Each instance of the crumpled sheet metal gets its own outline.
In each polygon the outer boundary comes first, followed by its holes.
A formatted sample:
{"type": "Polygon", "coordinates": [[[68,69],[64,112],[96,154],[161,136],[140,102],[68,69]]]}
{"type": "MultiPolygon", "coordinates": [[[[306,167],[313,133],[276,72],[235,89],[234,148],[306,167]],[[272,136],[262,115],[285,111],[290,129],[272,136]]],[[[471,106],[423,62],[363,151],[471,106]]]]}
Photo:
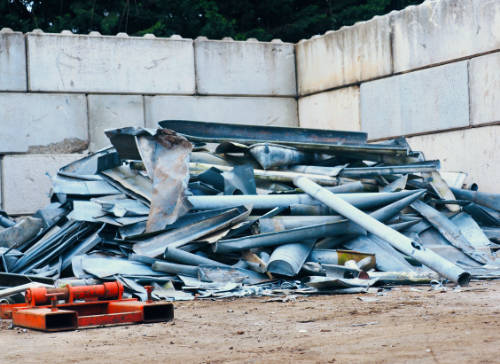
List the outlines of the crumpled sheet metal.
{"type": "Polygon", "coordinates": [[[8,247],[8,248],[17,246],[23,243],[36,236],[41,230],[44,222],[40,219],[32,217],[26,217],[18,222],[14,225],[3,230],[0,230],[0,247],[8,247]]]}
{"type": "Polygon", "coordinates": [[[467,285],[470,279],[470,273],[464,270],[431,251],[426,249],[422,246],[403,235],[380,222],[374,218],[364,213],[340,198],[313,182],[302,177],[294,181],[297,186],[301,188],[312,196],[364,228],[368,231],[386,240],[396,248],[411,256],[450,280],[461,285],[467,285]]]}
{"type": "Polygon", "coordinates": [[[339,288],[345,288],[362,287],[367,288],[373,286],[378,280],[377,278],[371,279],[350,278],[346,278],[322,276],[309,276],[304,281],[307,286],[313,287],[319,290],[327,290],[339,288]]]}
{"type": "Polygon", "coordinates": [[[245,219],[251,211],[243,207],[239,207],[228,210],[208,219],[193,223],[193,224],[161,234],[134,244],[133,249],[135,253],[146,256],[153,257],[159,256],[164,253],[165,249],[169,246],[180,247],[185,244],[216,231],[234,224],[245,219]]]}
{"type": "Polygon", "coordinates": [[[412,208],[419,212],[423,216],[450,242],[450,244],[459,249],[471,258],[483,264],[484,264],[491,260],[491,256],[487,255],[483,252],[476,250],[462,233],[457,225],[456,225],[444,215],[430,206],[421,201],[416,201],[411,204],[412,208]]]}
{"type": "Polygon", "coordinates": [[[72,267],[75,277],[80,278],[85,278],[89,276],[93,276],[97,278],[108,278],[116,275],[133,276],[149,276],[162,275],[162,273],[154,271],[148,266],[139,262],[121,258],[110,257],[94,254],[92,255],[77,255],[72,258],[72,267]]]}
{"type": "Polygon", "coordinates": [[[143,135],[137,137],[137,143],[139,151],[149,176],[153,182],[153,186],[151,206],[146,228],[146,232],[156,231],[163,229],[166,225],[174,223],[179,217],[185,214],[189,210],[189,206],[185,204],[185,193],[189,180],[189,159],[192,148],[192,144],[183,137],[167,129],[159,129],[153,137],[149,136],[143,135]]]}
{"type": "MultiPolygon", "coordinates": [[[[127,293],[147,300],[145,285],[155,286],[153,298],[170,300],[217,299],[255,295],[267,296],[366,292],[371,284],[415,284],[443,278],[465,284],[469,273],[475,278],[489,279],[500,276],[495,252],[500,250],[500,212],[497,205],[498,195],[449,188],[463,186],[463,174],[451,176],[437,171],[440,162],[425,160],[422,153],[412,151],[404,138],[373,144],[366,144],[366,134],[286,128],[253,127],[178,121],[167,121],[174,131],[161,129],[128,128],[106,131],[113,145],[61,168],[54,180],[53,203],[33,215],[42,221],[39,231],[14,248],[0,247],[0,270],[24,274],[4,273],[19,285],[35,280],[51,283],[58,278],[70,279],[71,284],[116,279],[123,283],[127,293]],[[363,210],[346,218],[302,186],[296,187],[292,181],[298,177],[313,179],[322,189],[336,194],[342,202],[363,210]],[[484,257],[487,264],[474,260],[450,243],[449,236],[468,241],[468,253],[484,257]],[[440,220],[411,207],[421,204],[439,212],[440,220]],[[432,226],[442,222],[441,231],[432,226]],[[384,229],[374,231],[373,224],[384,229]]],[[[13,229],[11,220],[1,211],[0,237],[13,229]]]]}

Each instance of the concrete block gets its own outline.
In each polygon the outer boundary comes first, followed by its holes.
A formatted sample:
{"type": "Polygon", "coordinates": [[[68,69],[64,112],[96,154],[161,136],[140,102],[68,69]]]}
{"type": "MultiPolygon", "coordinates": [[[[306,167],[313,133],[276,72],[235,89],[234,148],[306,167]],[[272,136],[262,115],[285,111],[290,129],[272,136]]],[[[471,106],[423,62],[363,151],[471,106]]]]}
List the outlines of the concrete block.
{"type": "Polygon", "coordinates": [[[296,88],[294,45],[289,43],[275,43],[207,40],[195,40],[194,45],[195,49],[197,90],[199,94],[210,95],[261,95],[296,96],[296,88]]]}
{"type": "Polygon", "coordinates": [[[299,42],[296,46],[297,68],[298,85],[299,95],[303,95],[379,77],[390,74],[392,70],[390,39],[391,30],[388,16],[378,16],[368,21],[359,23],[349,27],[344,27],[337,31],[329,32],[322,36],[299,42]]]}
{"type": "Polygon", "coordinates": [[[368,132],[369,139],[373,139],[428,132],[469,126],[469,107],[467,61],[454,63],[361,84],[361,121],[362,131],[368,132]]]}
{"type": "Polygon", "coordinates": [[[136,93],[160,93],[193,94],[195,89],[194,62],[194,54],[192,40],[182,39],[100,36],[27,33],[28,50],[29,90],[34,91],[136,93]]]}
{"type": "Polygon", "coordinates": [[[299,116],[299,122],[301,127],[310,128],[358,131],[361,131],[359,109],[359,86],[353,86],[300,98],[298,102],[299,116]]]}
{"type": "Polygon", "coordinates": [[[20,32],[13,32],[4,27],[0,33],[0,90],[5,91],[24,91],[27,89],[26,76],[26,57],[24,35],[20,32]]]}
{"type": "Polygon", "coordinates": [[[144,126],[143,96],[137,95],[88,95],[89,130],[90,138],[89,147],[90,151],[96,151],[111,144],[104,133],[104,130],[124,127],[129,126],[144,126]]]}
{"type": "Polygon", "coordinates": [[[32,155],[8,155],[4,156],[2,164],[3,188],[3,207],[8,214],[30,214],[43,207],[49,203],[49,194],[52,184],[50,178],[47,174],[54,176],[61,167],[83,157],[81,154],[58,154],[54,155],[46,154],[34,154],[32,155]]]}
{"type": "Polygon", "coordinates": [[[297,104],[295,98],[257,97],[233,97],[211,96],[154,96],[145,98],[146,127],[157,127],[157,122],[162,120],[171,119],[243,124],[252,125],[291,126],[298,127],[297,104]]]}
{"type": "Polygon", "coordinates": [[[498,49],[500,48],[500,1],[496,0],[434,0],[425,2],[418,6],[411,6],[402,11],[392,13],[394,72],[406,71],[498,49]]]}
{"type": "Polygon", "coordinates": [[[478,124],[496,122],[500,121],[500,52],[470,59],[469,70],[470,104],[471,104],[471,124],[478,124]]]}
{"type": "Polygon", "coordinates": [[[86,149],[88,144],[87,111],[85,95],[70,94],[47,94],[35,93],[31,94],[21,93],[0,93],[0,118],[1,122],[0,143],[0,153],[20,152],[43,153],[67,153],[86,149]]]}
{"type": "Polygon", "coordinates": [[[462,171],[468,174],[465,183],[469,185],[475,182],[479,185],[479,190],[484,192],[499,193],[498,183],[500,180],[500,156],[498,152],[500,149],[500,125],[488,126],[441,133],[411,137],[408,141],[413,150],[423,151],[427,159],[441,159],[441,171],[462,171]]]}

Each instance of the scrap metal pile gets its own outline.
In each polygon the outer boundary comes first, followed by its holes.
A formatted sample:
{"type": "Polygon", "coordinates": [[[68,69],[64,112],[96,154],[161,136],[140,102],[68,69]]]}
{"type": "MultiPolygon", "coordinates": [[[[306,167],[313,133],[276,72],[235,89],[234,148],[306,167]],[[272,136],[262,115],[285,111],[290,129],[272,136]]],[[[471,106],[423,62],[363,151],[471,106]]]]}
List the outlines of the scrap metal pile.
{"type": "MultiPolygon", "coordinates": [[[[465,286],[471,278],[494,278],[500,276],[500,262],[496,256],[500,235],[500,196],[462,189],[464,173],[439,174],[440,161],[426,161],[421,153],[412,151],[404,138],[368,145],[366,133],[236,125],[169,120],[161,122],[158,130],[127,128],[106,131],[112,146],[63,167],[53,179],[52,203],[32,216],[15,222],[5,215],[0,218],[1,286],[12,286],[34,281],[52,285],[56,279],[76,285],[119,280],[128,293],[146,300],[145,285],[153,285],[153,298],[176,300],[290,293],[361,292],[372,286],[439,281],[445,280],[465,286]]],[[[0,296],[12,298],[20,287],[0,292],[0,296]]]]}

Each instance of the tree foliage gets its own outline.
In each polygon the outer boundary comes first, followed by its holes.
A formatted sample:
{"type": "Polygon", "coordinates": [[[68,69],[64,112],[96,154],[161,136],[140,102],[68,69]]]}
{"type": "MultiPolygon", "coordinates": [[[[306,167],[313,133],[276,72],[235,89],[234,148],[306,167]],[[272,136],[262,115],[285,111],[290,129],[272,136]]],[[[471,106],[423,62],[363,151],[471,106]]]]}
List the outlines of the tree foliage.
{"type": "Polygon", "coordinates": [[[420,3],[424,0],[224,0],[51,0],[0,0],[0,27],[9,27],[15,30],[26,32],[39,28],[46,32],[59,32],[67,28],[75,33],[86,34],[91,31],[98,31],[102,34],[115,34],[119,32],[125,32],[131,35],[142,35],[150,32],[158,36],[168,36],[178,33],[184,37],[195,38],[200,35],[206,36],[211,39],[219,39],[225,36],[230,36],[236,39],[256,38],[262,41],[268,41],[274,38],[280,38],[285,41],[292,42],[360,21],[414,4],[420,3]]]}

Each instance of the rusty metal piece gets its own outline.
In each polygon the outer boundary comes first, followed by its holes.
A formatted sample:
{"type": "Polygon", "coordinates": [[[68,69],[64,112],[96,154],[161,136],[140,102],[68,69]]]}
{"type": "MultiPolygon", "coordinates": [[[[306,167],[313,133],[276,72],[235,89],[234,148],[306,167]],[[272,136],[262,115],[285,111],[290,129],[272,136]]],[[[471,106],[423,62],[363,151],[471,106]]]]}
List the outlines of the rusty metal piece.
{"type": "Polygon", "coordinates": [[[297,144],[314,142],[327,144],[340,143],[365,143],[367,140],[367,134],[363,132],[351,132],[327,130],[300,128],[243,125],[220,123],[201,122],[182,120],[165,120],[158,122],[160,126],[173,130],[188,137],[189,139],[208,142],[236,141],[242,143],[277,142],[281,144],[297,144]]]}
{"type": "Polygon", "coordinates": [[[146,289],[147,295],[147,302],[149,303],[153,302],[152,297],[152,292],[154,288],[153,286],[148,285],[143,287],[146,289]]]}
{"type": "Polygon", "coordinates": [[[146,227],[146,232],[162,230],[167,225],[174,223],[178,218],[189,211],[189,207],[184,201],[185,193],[189,180],[189,157],[193,147],[191,143],[174,132],[166,129],[158,129],[157,133],[152,137],[148,135],[142,135],[137,137],[137,146],[149,176],[153,182],[153,187],[151,205],[146,227]]]}

